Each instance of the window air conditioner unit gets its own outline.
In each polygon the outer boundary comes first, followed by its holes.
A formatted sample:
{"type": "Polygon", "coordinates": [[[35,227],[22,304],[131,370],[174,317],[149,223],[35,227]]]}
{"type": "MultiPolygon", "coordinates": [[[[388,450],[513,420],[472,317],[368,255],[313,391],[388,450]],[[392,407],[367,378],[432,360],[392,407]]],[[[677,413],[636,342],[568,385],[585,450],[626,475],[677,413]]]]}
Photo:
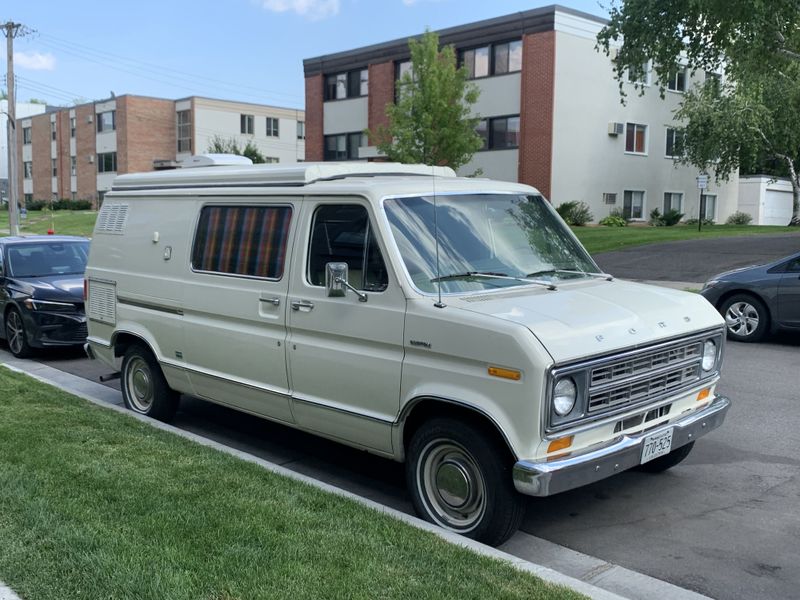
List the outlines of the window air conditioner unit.
{"type": "Polygon", "coordinates": [[[609,122],[608,127],[608,134],[614,136],[620,135],[624,133],[624,123],[616,122],[609,122]]]}
{"type": "Polygon", "coordinates": [[[93,155],[88,155],[88,162],[90,163],[94,163],[95,160],[95,156],[93,155]]]}
{"type": "Polygon", "coordinates": [[[93,115],[88,115],[86,119],[86,122],[89,124],[93,123],[93,115]]]}

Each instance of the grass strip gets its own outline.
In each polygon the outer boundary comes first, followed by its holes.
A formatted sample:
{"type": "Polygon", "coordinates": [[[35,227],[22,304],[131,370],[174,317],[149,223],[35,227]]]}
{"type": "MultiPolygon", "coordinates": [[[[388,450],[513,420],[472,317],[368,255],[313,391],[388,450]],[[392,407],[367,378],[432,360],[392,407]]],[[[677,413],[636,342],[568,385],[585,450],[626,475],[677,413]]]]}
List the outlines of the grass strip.
{"type": "MultiPolygon", "coordinates": [[[[56,234],[63,235],[75,235],[87,237],[91,237],[97,216],[97,211],[72,211],[66,210],[52,211],[45,209],[38,211],[28,211],[26,218],[20,221],[20,234],[46,234],[52,227],[56,234]]],[[[6,235],[9,230],[9,215],[7,210],[1,210],[0,215],[0,231],[0,235],[6,235]]]]}
{"type": "Polygon", "coordinates": [[[800,228],[794,227],[739,225],[720,225],[704,226],[699,233],[696,225],[678,225],[670,227],[657,227],[639,226],[617,227],[592,226],[586,227],[572,227],[573,231],[588,251],[592,254],[617,250],[633,246],[682,240],[707,239],[742,236],[786,234],[788,233],[797,234],[800,240],[800,228]]]}
{"type": "Polygon", "coordinates": [[[97,406],[21,374],[0,367],[0,578],[25,599],[195,599],[222,600],[269,598],[497,598],[560,599],[584,598],[579,593],[545,582],[500,561],[478,555],[352,501],[269,472],[254,465],[97,406]]]}

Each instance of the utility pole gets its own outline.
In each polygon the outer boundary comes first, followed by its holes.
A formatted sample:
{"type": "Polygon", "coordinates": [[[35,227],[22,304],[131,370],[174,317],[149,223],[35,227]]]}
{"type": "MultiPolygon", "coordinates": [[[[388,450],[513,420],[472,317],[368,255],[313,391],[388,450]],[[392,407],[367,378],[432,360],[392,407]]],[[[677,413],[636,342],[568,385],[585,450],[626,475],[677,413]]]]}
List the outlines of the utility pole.
{"type": "Polygon", "coordinates": [[[13,40],[17,35],[25,34],[29,31],[22,24],[9,21],[1,25],[7,40],[7,98],[8,109],[7,113],[8,121],[7,135],[8,143],[8,204],[10,231],[11,236],[19,235],[18,206],[18,197],[17,181],[18,177],[17,166],[17,143],[15,85],[13,65],[13,40]]]}

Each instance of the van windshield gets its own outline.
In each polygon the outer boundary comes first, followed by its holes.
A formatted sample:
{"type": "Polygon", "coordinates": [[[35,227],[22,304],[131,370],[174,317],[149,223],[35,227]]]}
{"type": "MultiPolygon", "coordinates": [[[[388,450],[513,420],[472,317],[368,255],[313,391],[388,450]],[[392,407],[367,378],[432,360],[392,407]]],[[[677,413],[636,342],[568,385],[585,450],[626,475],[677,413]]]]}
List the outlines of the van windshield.
{"type": "Polygon", "coordinates": [[[407,270],[415,286],[422,292],[434,293],[440,284],[442,293],[465,293],[527,284],[535,280],[552,282],[583,277],[583,273],[597,273],[599,269],[581,245],[576,241],[540,195],[491,194],[437,195],[434,209],[433,196],[423,196],[385,199],[384,206],[394,237],[407,270]],[[437,264],[436,230],[438,230],[438,269],[437,264]]]}

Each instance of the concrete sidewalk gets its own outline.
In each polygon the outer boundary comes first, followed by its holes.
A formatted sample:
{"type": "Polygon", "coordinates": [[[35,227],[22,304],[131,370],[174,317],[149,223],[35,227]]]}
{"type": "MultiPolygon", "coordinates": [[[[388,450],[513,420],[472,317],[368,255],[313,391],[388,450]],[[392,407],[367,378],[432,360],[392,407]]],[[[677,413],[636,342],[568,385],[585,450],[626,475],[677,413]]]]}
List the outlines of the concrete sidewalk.
{"type": "Polygon", "coordinates": [[[0,581],[0,600],[21,600],[12,590],[0,581]]]}
{"type": "MultiPolygon", "coordinates": [[[[198,435],[127,411],[122,405],[121,393],[108,387],[33,361],[17,359],[0,349],[0,363],[13,370],[25,373],[43,382],[55,386],[98,405],[135,417],[152,426],[172,433],[256,464],[266,469],[309,484],[334,494],[343,496],[401,520],[415,527],[429,531],[453,543],[467,547],[480,554],[509,562],[519,569],[533,574],[547,581],[569,587],[592,598],[603,600],[668,598],[676,600],[701,600],[707,597],[668,583],[574,551],[520,532],[499,550],[446,531],[410,515],[266,460],[198,435]],[[547,564],[555,565],[556,569],[531,562],[545,557],[547,564]]],[[[0,595],[0,600],[18,600],[13,595],[7,599],[0,595]]]]}

